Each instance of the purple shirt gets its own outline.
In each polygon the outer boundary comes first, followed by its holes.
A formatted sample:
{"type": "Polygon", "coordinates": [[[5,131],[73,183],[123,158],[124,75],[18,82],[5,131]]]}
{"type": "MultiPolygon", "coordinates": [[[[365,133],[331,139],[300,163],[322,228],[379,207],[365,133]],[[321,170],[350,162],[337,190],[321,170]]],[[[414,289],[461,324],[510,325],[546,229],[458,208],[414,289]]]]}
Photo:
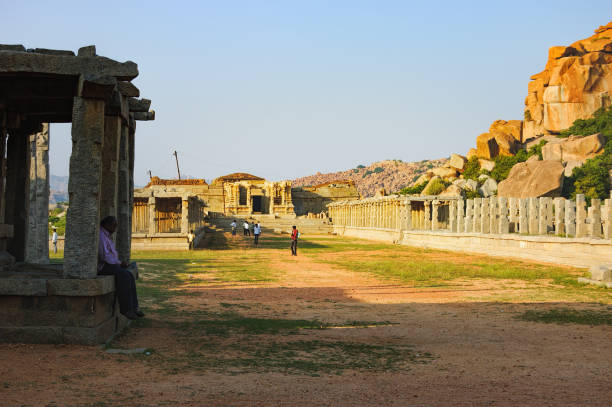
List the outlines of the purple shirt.
{"type": "Polygon", "coordinates": [[[111,239],[111,235],[104,227],[100,227],[100,232],[98,254],[98,271],[102,270],[105,264],[121,264],[113,242],[111,239]]]}

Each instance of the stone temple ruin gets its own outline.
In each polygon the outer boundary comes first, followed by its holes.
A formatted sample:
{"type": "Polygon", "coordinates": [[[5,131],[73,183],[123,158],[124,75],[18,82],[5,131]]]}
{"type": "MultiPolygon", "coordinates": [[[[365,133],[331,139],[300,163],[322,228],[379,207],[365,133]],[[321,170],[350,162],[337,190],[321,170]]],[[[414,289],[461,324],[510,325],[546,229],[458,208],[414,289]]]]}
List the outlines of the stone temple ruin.
{"type": "Polygon", "coordinates": [[[97,257],[100,219],[110,214],[119,219],[116,242],[120,259],[126,261],[130,258],[131,244],[135,129],[137,120],[154,120],[155,113],[149,110],[151,100],[139,99],[140,92],[130,81],[139,75],[137,65],[130,61],[122,63],[97,55],[94,45],[79,49],[77,55],[71,51],[40,49],[26,49],[21,45],[0,45],[0,192],[0,341],[95,344],[106,341],[121,329],[128,321],[119,313],[115,298],[114,277],[97,275],[97,257]],[[72,151],[70,159],[69,195],[70,205],[67,213],[64,264],[50,264],[48,252],[49,146],[49,123],[72,123],[72,151]]]}
{"type": "Polygon", "coordinates": [[[186,250],[189,246],[186,237],[189,231],[194,231],[196,247],[203,232],[206,219],[214,220],[216,224],[227,226],[232,219],[239,218],[260,219],[265,227],[285,229],[292,224],[301,224],[303,230],[329,231],[329,224],[323,224],[321,213],[327,213],[326,204],[338,201],[348,201],[360,199],[360,195],[352,181],[337,181],[310,187],[292,187],[291,181],[272,182],[250,174],[242,173],[234,173],[214,179],[210,185],[201,179],[168,180],[152,177],[148,185],[134,191],[132,234],[132,248],[137,249],[179,249],[186,250]],[[315,219],[296,219],[296,217],[319,218],[319,225],[315,225],[315,219]]]}

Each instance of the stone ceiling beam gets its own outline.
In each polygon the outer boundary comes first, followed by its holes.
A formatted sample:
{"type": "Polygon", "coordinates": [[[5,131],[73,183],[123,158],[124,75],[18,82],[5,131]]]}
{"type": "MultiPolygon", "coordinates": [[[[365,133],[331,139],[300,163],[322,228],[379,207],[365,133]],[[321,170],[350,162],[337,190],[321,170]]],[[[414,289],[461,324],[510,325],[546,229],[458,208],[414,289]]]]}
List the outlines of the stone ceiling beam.
{"type": "Polygon", "coordinates": [[[117,83],[117,87],[120,93],[125,96],[130,97],[138,97],[140,96],[140,92],[138,88],[130,82],[124,81],[120,81],[117,83]]]}
{"type": "Polygon", "coordinates": [[[105,75],[80,75],[77,96],[88,98],[103,99],[105,100],[110,99],[116,86],[116,80],[114,77],[105,75]]]}
{"type": "Polygon", "coordinates": [[[148,112],[150,108],[151,102],[151,100],[142,98],[144,99],[129,98],[128,100],[129,106],[129,110],[133,112],[148,112]]]}
{"type": "Polygon", "coordinates": [[[104,76],[112,76],[119,80],[131,80],[138,76],[138,70],[137,66],[134,62],[128,61],[123,63],[101,56],[78,56],[42,54],[38,53],[3,50],[6,46],[0,44],[0,73],[33,73],[67,75],[79,75],[84,74],[104,76]]]}
{"type": "Polygon", "coordinates": [[[152,111],[148,112],[133,112],[134,120],[139,121],[150,121],[155,120],[155,111],[152,111]]]}

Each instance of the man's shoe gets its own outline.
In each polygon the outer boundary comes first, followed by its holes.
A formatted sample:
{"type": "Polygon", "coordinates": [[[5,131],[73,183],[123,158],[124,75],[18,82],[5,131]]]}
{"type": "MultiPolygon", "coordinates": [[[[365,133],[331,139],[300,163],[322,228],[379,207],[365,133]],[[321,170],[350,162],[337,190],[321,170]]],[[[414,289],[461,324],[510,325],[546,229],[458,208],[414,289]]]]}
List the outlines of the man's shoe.
{"type": "Polygon", "coordinates": [[[138,309],[133,312],[139,317],[143,317],[146,315],[143,312],[138,309]]]}
{"type": "Polygon", "coordinates": [[[134,320],[138,318],[138,315],[133,311],[129,311],[124,314],[123,315],[127,318],[131,320],[134,320]]]}

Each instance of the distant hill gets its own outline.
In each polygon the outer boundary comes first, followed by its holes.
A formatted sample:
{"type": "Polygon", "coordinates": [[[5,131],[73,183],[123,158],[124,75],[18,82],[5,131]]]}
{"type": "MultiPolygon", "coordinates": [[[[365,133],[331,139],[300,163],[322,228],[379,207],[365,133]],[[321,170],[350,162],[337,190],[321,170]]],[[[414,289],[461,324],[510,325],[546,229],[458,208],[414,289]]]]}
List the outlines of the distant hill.
{"type": "Polygon", "coordinates": [[[397,192],[400,189],[409,185],[413,182],[423,173],[429,169],[442,166],[449,160],[445,159],[436,159],[434,160],[425,160],[417,162],[404,162],[400,160],[388,160],[376,162],[366,166],[360,165],[355,168],[343,171],[323,174],[319,172],[316,174],[299,178],[292,181],[293,186],[303,186],[316,185],[341,179],[353,180],[355,183],[360,194],[364,197],[374,196],[377,191],[383,188],[389,193],[397,192]]]}
{"type": "Polygon", "coordinates": [[[50,190],[49,203],[54,204],[60,202],[68,201],[68,176],[58,176],[51,174],[50,179],[50,190]]]}

